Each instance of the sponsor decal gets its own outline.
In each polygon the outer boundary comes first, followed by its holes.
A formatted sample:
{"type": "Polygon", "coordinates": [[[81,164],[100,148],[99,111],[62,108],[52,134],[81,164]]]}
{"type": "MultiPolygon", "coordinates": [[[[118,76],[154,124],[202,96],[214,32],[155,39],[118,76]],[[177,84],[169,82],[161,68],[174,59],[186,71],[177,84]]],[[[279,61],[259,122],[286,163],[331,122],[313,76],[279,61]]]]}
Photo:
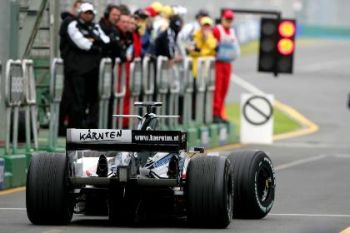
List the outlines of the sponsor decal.
{"type": "Polygon", "coordinates": [[[97,142],[101,141],[113,143],[118,142],[130,143],[131,141],[131,130],[123,130],[103,129],[69,129],[68,132],[67,137],[67,141],[75,143],[82,143],[97,142]]]}
{"type": "Polygon", "coordinates": [[[119,137],[119,138],[123,136],[123,132],[122,130],[112,131],[108,131],[102,132],[104,131],[95,132],[90,130],[89,129],[87,133],[83,132],[80,132],[80,141],[94,140],[98,141],[99,140],[113,140],[119,137]]]}
{"type": "Polygon", "coordinates": [[[182,141],[182,137],[181,132],[172,131],[163,131],[165,132],[159,131],[149,131],[145,132],[139,131],[133,131],[133,137],[132,139],[134,143],[158,143],[163,144],[170,143],[168,144],[181,143],[182,141]]]}

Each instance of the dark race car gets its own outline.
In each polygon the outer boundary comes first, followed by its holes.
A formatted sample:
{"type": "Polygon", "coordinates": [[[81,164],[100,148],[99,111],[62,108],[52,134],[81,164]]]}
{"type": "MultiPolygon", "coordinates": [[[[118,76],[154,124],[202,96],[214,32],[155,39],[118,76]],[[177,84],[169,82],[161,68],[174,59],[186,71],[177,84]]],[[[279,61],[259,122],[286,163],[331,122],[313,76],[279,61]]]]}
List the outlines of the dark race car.
{"type": "Polygon", "coordinates": [[[208,153],[202,148],[196,148],[192,151],[187,151],[186,132],[156,130],[159,118],[176,117],[174,116],[158,116],[152,112],[162,103],[135,103],[140,107],[147,107],[147,113],[143,116],[122,116],[126,117],[137,117],[140,121],[137,130],[105,129],[68,129],[67,135],[66,153],[38,153],[33,155],[28,171],[26,195],[27,215],[32,224],[69,224],[74,214],[99,215],[107,215],[112,224],[132,224],[160,216],[183,217],[191,226],[202,227],[226,228],[230,223],[232,218],[260,219],[267,215],[272,208],[275,192],[275,178],[271,159],[262,151],[240,151],[220,153],[208,153]]]}

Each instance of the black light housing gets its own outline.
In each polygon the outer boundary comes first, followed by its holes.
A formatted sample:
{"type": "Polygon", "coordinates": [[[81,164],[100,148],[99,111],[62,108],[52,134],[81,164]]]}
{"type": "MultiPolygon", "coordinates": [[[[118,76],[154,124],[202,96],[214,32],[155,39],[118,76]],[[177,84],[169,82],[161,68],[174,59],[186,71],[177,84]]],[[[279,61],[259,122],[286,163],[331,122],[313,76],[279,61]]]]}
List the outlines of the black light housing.
{"type": "Polygon", "coordinates": [[[293,73],[293,62],[295,47],[295,43],[296,25],[295,20],[288,19],[268,18],[261,18],[260,41],[259,57],[258,66],[258,72],[273,72],[276,76],[280,73],[293,73]]]}

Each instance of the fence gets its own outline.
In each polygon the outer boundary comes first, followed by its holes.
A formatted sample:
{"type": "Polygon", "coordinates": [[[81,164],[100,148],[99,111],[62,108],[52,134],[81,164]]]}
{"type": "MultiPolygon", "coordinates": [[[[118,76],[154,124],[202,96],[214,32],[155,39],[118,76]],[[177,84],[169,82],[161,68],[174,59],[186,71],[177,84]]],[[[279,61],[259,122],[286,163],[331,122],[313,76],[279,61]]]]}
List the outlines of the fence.
{"type": "Polygon", "coordinates": [[[57,145],[57,144],[59,121],[60,103],[62,98],[64,85],[64,75],[63,60],[59,58],[55,58],[52,62],[51,67],[50,93],[50,109],[49,140],[48,145],[50,150],[55,150],[57,145]]]}
{"type": "MultiPolygon", "coordinates": [[[[138,58],[128,65],[120,64],[119,60],[116,61],[114,84],[112,88],[114,92],[113,111],[108,118],[101,110],[100,113],[100,120],[104,121],[101,125],[107,125],[107,121],[113,120],[112,128],[122,128],[122,118],[112,119],[112,114],[125,114],[123,104],[128,103],[131,116],[142,114],[142,110],[134,107],[134,102],[139,101],[156,101],[163,102],[163,107],[156,110],[159,115],[180,115],[180,118],[169,118],[171,119],[160,118],[160,129],[164,130],[169,129],[180,129],[188,131],[190,141],[189,146],[215,146],[221,144],[226,144],[230,142],[229,134],[233,135],[233,125],[213,124],[213,97],[215,89],[215,58],[211,57],[198,58],[198,75],[196,79],[192,75],[192,58],[186,58],[181,62],[174,65],[170,65],[168,59],[160,56],[156,59],[147,57],[142,60],[138,58]],[[131,97],[126,96],[127,87],[131,97]],[[130,98],[129,104],[124,98],[130,98]]],[[[135,128],[137,124],[136,119],[131,118],[128,124],[128,128],[135,128]]],[[[102,71],[100,78],[100,85],[103,85],[105,76],[109,81],[109,76],[104,75],[102,71]]]]}

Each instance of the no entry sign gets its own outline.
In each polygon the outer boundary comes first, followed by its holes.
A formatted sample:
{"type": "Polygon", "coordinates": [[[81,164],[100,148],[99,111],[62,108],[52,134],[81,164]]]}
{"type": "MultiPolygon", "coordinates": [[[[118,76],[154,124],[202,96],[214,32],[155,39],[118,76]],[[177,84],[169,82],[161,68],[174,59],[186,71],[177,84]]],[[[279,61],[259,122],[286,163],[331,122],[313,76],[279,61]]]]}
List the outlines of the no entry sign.
{"type": "Polygon", "coordinates": [[[269,99],[268,99],[264,96],[253,96],[247,100],[244,104],[242,110],[243,108],[243,117],[250,123],[257,126],[266,124],[269,121],[273,114],[273,108],[271,103],[269,99]]]}
{"type": "Polygon", "coordinates": [[[243,94],[241,100],[241,143],[249,143],[268,144],[273,142],[273,101],[274,99],[273,95],[261,95],[247,94],[243,94]]]}

